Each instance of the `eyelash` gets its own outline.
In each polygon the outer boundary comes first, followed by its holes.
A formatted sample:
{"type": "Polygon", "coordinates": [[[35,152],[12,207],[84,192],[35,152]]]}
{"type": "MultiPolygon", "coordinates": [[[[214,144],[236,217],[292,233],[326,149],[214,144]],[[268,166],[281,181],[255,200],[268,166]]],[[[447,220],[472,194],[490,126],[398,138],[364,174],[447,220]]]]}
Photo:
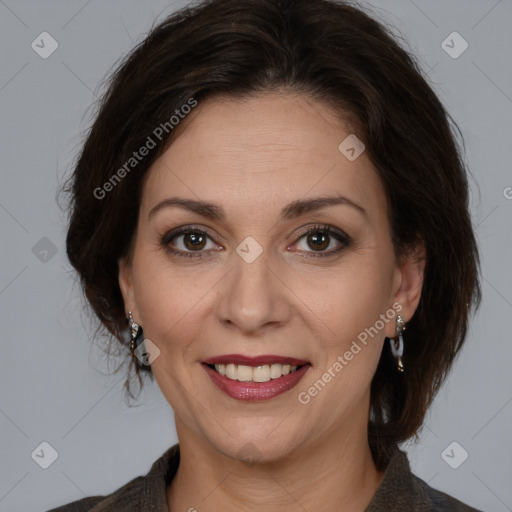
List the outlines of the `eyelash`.
{"type": "MultiPolygon", "coordinates": [[[[308,256],[302,256],[308,258],[324,258],[337,254],[352,243],[352,239],[347,234],[342,231],[325,224],[321,225],[315,225],[303,230],[295,236],[295,240],[297,241],[310,234],[323,233],[338,240],[342,244],[339,248],[327,252],[307,251],[308,256]]],[[[188,258],[201,258],[205,257],[205,251],[183,251],[171,248],[170,242],[181,235],[190,234],[194,234],[203,235],[211,239],[207,232],[194,226],[186,226],[166,233],[161,239],[161,244],[167,251],[176,256],[188,258]]]]}

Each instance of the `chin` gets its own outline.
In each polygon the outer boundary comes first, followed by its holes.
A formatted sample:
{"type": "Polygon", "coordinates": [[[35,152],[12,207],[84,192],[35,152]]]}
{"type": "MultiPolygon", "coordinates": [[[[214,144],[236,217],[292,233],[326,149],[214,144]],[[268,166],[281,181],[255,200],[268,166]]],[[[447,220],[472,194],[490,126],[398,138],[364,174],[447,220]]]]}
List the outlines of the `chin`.
{"type": "Polygon", "coordinates": [[[291,454],[296,448],[296,444],[291,442],[288,434],[286,439],[276,436],[269,436],[265,435],[259,436],[242,436],[225,438],[219,443],[214,441],[212,444],[217,451],[229,458],[249,464],[254,464],[273,463],[282,460],[291,454]]]}

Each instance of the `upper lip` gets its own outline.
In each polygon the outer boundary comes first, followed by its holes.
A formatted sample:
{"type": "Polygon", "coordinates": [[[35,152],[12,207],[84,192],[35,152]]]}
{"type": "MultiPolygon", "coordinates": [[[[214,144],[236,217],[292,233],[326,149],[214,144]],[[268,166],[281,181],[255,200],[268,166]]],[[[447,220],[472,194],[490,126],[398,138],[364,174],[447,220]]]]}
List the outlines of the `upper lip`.
{"type": "Polygon", "coordinates": [[[275,355],[262,355],[253,357],[236,354],[227,354],[209,358],[203,361],[206,364],[237,364],[249,366],[259,366],[275,364],[286,364],[298,366],[310,363],[307,361],[291,357],[275,355]]]}

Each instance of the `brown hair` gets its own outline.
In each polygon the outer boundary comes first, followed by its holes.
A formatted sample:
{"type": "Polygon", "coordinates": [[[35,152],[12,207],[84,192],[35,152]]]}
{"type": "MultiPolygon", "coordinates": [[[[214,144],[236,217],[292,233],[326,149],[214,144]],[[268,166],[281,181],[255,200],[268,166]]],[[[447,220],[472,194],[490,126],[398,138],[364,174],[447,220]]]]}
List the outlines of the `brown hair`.
{"type": "MultiPolygon", "coordinates": [[[[481,298],[478,251],[468,209],[468,184],[453,122],[408,51],[400,48],[390,30],[359,8],[342,1],[312,0],[210,0],[177,12],[153,27],[146,38],[125,58],[112,75],[65,192],[70,194],[70,219],[66,242],[69,260],[79,274],[85,296],[113,342],[127,346],[125,310],[118,283],[118,259],[128,254],[134,237],[143,179],[148,169],[170,143],[173,132],[169,119],[193,99],[199,102],[216,94],[241,97],[284,87],[327,103],[334,111],[357,120],[357,132],[382,181],[388,201],[392,239],[397,256],[402,255],[420,239],[425,243],[427,259],[421,301],[405,332],[404,375],[398,373],[387,343],[371,385],[371,411],[368,432],[371,450],[377,466],[383,468],[395,444],[417,435],[427,410],[465,340],[471,308],[478,308],[481,298]],[[126,164],[136,150],[146,144],[150,136],[156,146],[128,172],[126,164]],[[113,175],[124,166],[123,178],[112,182],[113,175]],[[167,126],[159,138],[154,135],[157,127],[167,126]],[[98,198],[98,189],[109,190],[104,198],[98,198]]],[[[139,368],[134,368],[141,384],[139,368]]]]}

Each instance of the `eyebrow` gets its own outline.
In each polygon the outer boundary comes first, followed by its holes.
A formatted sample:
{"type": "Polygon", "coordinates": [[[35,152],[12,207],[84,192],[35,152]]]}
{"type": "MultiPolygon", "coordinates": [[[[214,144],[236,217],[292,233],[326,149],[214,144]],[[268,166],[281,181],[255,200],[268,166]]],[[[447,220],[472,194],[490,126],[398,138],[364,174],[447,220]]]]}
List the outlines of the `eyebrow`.
{"type": "MultiPolygon", "coordinates": [[[[341,196],[325,196],[314,198],[296,200],[287,205],[281,210],[280,217],[280,221],[289,220],[314,211],[327,207],[337,205],[345,205],[350,207],[367,216],[366,210],[362,207],[348,198],[341,196]]],[[[158,204],[149,211],[148,220],[159,211],[165,208],[177,206],[206,218],[222,222],[226,221],[226,215],[222,207],[216,203],[177,197],[169,197],[158,204]]]]}

